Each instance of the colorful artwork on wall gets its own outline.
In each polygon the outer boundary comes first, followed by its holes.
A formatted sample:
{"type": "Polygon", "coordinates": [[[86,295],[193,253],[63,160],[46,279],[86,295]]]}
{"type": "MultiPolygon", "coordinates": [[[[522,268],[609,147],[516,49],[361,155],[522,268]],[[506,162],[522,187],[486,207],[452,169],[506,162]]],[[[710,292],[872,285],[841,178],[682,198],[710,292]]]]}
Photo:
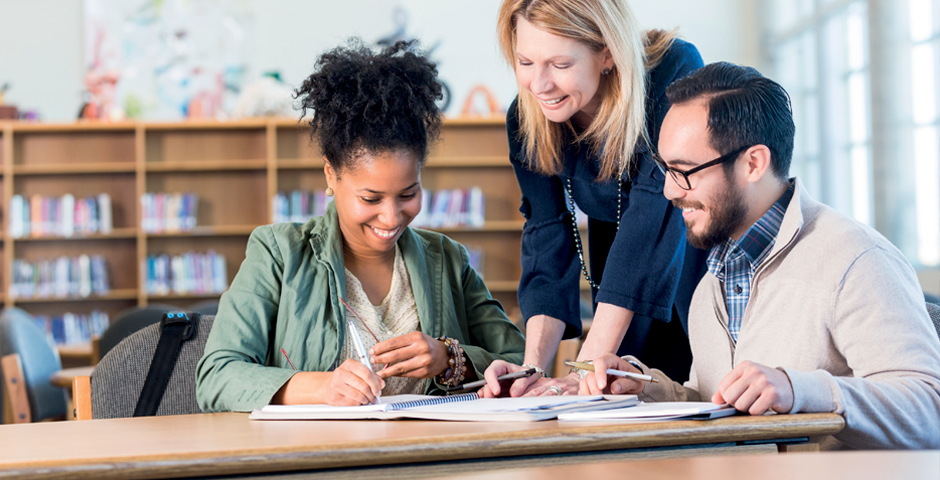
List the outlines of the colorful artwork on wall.
{"type": "Polygon", "coordinates": [[[243,82],[254,28],[255,0],[84,0],[84,62],[86,69],[86,99],[80,115],[84,117],[117,120],[125,117],[150,119],[211,118],[226,118],[232,110],[243,82]]]}

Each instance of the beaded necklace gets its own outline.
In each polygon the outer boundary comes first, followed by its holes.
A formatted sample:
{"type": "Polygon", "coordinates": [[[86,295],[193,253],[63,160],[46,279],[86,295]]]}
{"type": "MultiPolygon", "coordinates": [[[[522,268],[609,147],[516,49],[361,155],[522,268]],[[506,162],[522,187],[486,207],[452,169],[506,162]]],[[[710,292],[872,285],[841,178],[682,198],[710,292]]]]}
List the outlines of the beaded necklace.
{"type": "MultiPolygon", "coordinates": [[[[571,178],[568,177],[565,184],[568,198],[568,209],[571,215],[573,235],[581,266],[581,269],[585,278],[593,289],[599,289],[598,285],[594,282],[588,271],[584,258],[582,243],[575,213],[575,204],[573,198],[571,184],[571,178]]],[[[621,208],[622,190],[620,180],[616,181],[617,195],[617,224],[616,231],[619,232],[621,217],[621,208]]]]}

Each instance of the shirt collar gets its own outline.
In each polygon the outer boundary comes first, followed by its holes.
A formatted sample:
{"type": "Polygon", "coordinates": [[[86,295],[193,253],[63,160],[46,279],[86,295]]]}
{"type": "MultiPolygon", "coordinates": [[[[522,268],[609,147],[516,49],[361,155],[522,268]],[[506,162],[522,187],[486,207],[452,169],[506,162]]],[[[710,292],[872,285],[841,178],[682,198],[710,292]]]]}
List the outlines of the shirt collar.
{"type": "Polygon", "coordinates": [[[726,242],[713,247],[708,256],[707,263],[709,271],[720,280],[724,277],[724,267],[728,254],[740,249],[753,268],[760,264],[769,254],[773,246],[785,213],[793,195],[795,183],[791,180],[787,189],[782,195],[763,216],[759,218],[737,242],[729,238],[726,242]]]}

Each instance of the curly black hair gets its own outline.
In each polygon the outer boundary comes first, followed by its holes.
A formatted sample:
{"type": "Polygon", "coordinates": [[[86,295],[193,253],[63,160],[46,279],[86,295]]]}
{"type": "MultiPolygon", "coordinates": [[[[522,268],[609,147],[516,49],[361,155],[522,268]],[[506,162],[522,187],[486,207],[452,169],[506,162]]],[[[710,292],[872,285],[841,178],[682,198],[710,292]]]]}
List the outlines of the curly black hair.
{"type": "Polygon", "coordinates": [[[316,62],[315,70],[294,93],[294,98],[299,100],[302,121],[310,109],[314,112],[308,123],[312,128],[311,139],[316,138],[323,153],[334,168],[340,171],[350,166],[363,155],[404,149],[413,152],[422,166],[426,158],[430,143],[436,139],[442,122],[442,114],[435,101],[442,98],[442,87],[437,78],[437,68],[427,57],[417,53],[414,42],[399,42],[378,52],[367,46],[360,39],[350,39],[345,46],[340,46],[321,55],[316,62]]]}

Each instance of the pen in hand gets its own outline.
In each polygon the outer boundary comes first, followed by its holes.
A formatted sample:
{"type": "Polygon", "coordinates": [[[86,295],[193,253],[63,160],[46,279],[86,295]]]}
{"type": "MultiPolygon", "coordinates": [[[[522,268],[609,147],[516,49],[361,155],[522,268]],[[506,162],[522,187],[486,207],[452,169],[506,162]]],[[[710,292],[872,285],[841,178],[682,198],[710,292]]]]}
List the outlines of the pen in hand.
{"type": "MultiPolygon", "coordinates": [[[[359,361],[374,374],[375,371],[370,361],[363,343],[356,327],[351,318],[347,317],[347,328],[348,334],[355,348],[359,361]]],[[[341,298],[340,301],[358,317],[355,311],[341,298]]],[[[376,403],[379,403],[381,391],[375,397],[376,403]]]]}
{"type": "MultiPolygon", "coordinates": [[[[610,368],[605,372],[609,375],[639,380],[652,383],[660,383],[657,379],[649,375],[635,373],[610,368]]],[[[578,362],[566,361],[565,364],[572,367],[582,370],[595,371],[594,365],[584,362],[578,362]]]]}
{"type": "MultiPolygon", "coordinates": [[[[497,377],[497,381],[512,380],[531,376],[537,373],[537,369],[531,368],[530,369],[518,371],[507,374],[497,377]]],[[[486,380],[477,380],[479,381],[470,382],[447,389],[448,393],[480,387],[484,386],[487,383],[486,380]]]]}

